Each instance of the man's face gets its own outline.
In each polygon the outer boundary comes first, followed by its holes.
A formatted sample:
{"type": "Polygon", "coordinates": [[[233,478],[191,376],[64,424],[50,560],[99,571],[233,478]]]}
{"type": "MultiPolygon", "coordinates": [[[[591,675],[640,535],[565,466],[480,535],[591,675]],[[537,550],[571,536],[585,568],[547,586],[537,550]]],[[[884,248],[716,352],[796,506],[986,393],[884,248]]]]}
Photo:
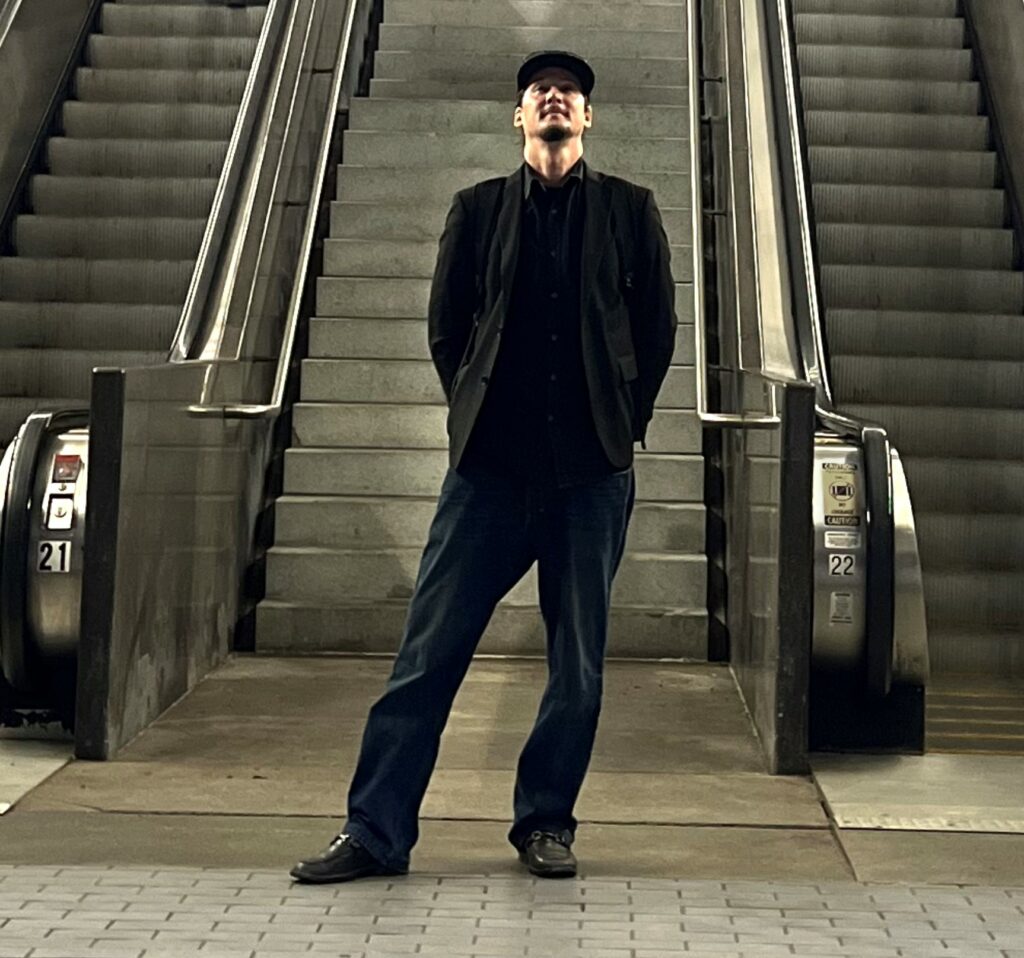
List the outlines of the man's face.
{"type": "Polygon", "coordinates": [[[558,142],[578,137],[592,125],[592,110],[586,103],[577,78],[567,70],[557,67],[551,67],[538,72],[533,78],[523,94],[521,105],[516,108],[513,125],[518,129],[523,129],[527,139],[538,137],[547,142],[558,142]]]}

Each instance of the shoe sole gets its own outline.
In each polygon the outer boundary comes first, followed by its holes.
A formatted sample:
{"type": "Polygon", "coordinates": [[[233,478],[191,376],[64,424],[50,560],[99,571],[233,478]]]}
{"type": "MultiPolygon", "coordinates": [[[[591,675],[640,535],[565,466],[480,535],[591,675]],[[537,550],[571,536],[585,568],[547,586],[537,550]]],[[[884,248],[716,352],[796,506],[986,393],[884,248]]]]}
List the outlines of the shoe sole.
{"type": "Polygon", "coordinates": [[[302,884],[321,884],[344,883],[366,878],[379,877],[392,877],[406,875],[407,872],[384,870],[370,870],[342,876],[300,876],[291,871],[289,874],[293,881],[302,884]]]}

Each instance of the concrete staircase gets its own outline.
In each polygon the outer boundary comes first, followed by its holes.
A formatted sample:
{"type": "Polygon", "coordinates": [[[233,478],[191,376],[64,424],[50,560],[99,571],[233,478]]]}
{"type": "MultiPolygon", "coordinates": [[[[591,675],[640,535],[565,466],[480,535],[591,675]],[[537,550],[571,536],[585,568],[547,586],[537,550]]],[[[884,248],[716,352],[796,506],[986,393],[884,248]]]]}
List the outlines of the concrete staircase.
{"type": "Polygon", "coordinates": [[[97,31],[89,38],[82,66],[75,72],[71,97],[63,104],[58,130],[45,147],[46,171],[32,178],[25,209],[13,226],[14,255],[0,259],[0,446],[4,446],[30,411],[88,402],[93,367],[163,362],[176,329],[266,7],[229,7],[197,0],[117,0],[103,4],[97,31]]]}
{"type": "Polygon", "coordinates": [[[904,459],[916,514],[924,575],[933,669],[1001,673],[1024,660],[1024,362],[1024,282],[974,68],[973,57],[956,0],[795,0],[796,26],[833,381],[840,408],[886,425],[904,459]]]}
{"type": "MultiPolygon", "coordinates": [[[[694,396],[684,5],[680,3],[590,2],[553,3],[548,0],[387,0],[370,95],[353,103],[311,332],[285,471],[285,495],[277,501],[275,544],[268,554],[267,597],[258,610],[258,651],[392,651],[397,647],[428,526],[447,463],[444,398],[428,355],[425,315],[438,238],[454,190],[489,176],[507,174],[521,163],[521,140],[511,127],[515,68],[530,49],[562,46],[589,56],[596,70],[595,131],[587,138],[587,161],[599,169],[624,175],[655,189],[672,247],[680,325],[677,350],[649,435],[648,451],[637,456],[638,506],[614,598],[611,654],[650,657],[706,656],[703,470],[694,396]]],[[[501,604],[481,647],[488,652],[531,653],[544,649],[533,572],[501,604]]]]}

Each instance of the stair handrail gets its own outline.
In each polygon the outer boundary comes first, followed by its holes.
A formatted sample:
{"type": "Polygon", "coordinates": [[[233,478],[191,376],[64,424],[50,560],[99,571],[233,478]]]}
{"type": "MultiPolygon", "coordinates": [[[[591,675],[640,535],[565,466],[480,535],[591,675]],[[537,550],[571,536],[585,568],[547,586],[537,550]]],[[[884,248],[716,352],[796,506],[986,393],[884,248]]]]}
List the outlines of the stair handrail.
{"type": "Polygon", "coordinates": [[[296,0],[269,0],[215,193],[178,325],[169,351],[168,362],[180,363],[189,360],[204,319],[207,302],[214,280],[218,263],[217,253],[223,245],[237,200],[252,139],[263,104],[265,91],[274,66],[275,55],[283,33],[282,26],[286,16],[295,11],[296,0]]]}
{"type": "Polygon", "coordinates": [[[886,695],[891,687],[894,646],[895,584],[895,531],[891,445],[883,426],[836,411],[829,370],[827,337],[824,330],[819,261],[813,219],[813,207],[802,95],[798,80],[797,53],[791,0],[763,0],[781,176],[782,206],[784,216],[797,340],[806,376],[816,389],[816,416],[822,428],[858,443],[864,451],[868,557],[866,591],[867,645],[865,656],[865,682],[871,694],[886,695]]]}

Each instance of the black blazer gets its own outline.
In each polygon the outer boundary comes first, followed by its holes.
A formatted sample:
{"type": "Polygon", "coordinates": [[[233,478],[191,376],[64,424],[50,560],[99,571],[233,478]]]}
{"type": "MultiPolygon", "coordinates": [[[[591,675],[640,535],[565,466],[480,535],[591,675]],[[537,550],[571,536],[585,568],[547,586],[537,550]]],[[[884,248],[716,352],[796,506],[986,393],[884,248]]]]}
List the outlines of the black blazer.
{"type": "MultiPolygon", "coordinates": [[[[620,178],[584,168],[584,223],[580,301],[584,369],[598,435],[613,467],[626,468],[632,463],[633,443],[644,440],[656,396],[670,365],[677,324],[668,244],[652,192],[620,178]]],[[[449,404],[450,464],[457,468],[480,409],[496,359],[516,274],[523,196],[521,168],[509,176],[484,181],[455,194],[439,244],[438,256],[429,299],[428,328],[430,351],[449,404]]]]}

